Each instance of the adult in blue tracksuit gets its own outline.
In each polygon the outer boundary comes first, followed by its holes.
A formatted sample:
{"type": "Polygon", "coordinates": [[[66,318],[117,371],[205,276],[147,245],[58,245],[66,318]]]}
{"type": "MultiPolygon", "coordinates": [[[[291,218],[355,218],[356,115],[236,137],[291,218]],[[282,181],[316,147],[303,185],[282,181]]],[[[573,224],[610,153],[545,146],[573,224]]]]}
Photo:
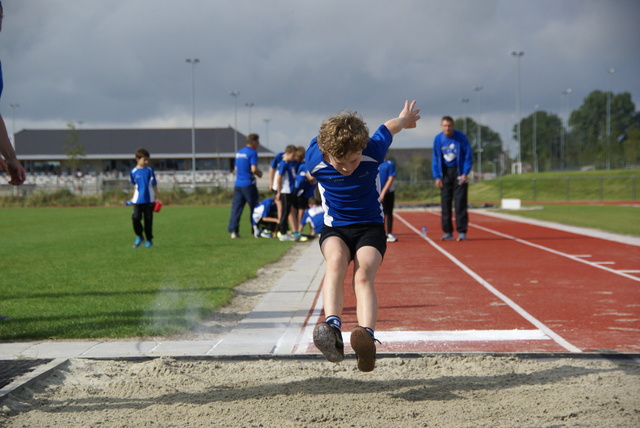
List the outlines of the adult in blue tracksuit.
{"type": "MultiPolygon", "coordinates": [[[[258,158],[257,151],[259,144],[259,134],[251,134],[247,136],[247,142],[246,146],[238,151],[236,155],[234,171],[236,173],[236,177],[232,202],[231,213],[228,229],[232,239],[239,238],[239,223],[241,218],[245,203],[248,203],[251,214],[258,203],[259,198],[256,181],[256,177],[262,177],[262,173],[258,166],[258,158]]],[[[253,228],[253,220],[251,223],[253,228]]]]}
{"type": "Polygon", "coordinates": [[[453,240],[452,209],[452,201],[455,205],[456,227],[459,241],[465,241],[468,227],[468,176],[473,165],[472,150],[465,134],[454,129],[454,122],[451,116],[444,116],[441,121],[442,132],[435,137],[433,145],[432,172],[436,186],[441,189],[441,220],[442,228],[445,233],[441,240],[453,240]]]}

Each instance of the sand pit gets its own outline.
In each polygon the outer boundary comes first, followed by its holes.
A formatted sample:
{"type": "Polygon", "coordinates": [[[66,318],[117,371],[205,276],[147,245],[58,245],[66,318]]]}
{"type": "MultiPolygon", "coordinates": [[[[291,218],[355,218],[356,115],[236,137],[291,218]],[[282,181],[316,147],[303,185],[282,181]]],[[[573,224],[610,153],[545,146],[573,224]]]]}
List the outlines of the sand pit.
{"type": "Polygon", "coordinates": [[[211,427],[459,427],[575,426],[620,427],[640,426],[640,366],[632,362],[576,359],[540,360],[487,356],[434,355],[417,358],[381,358],[374,372],[360,373],[351,358],[337,365],[318,360],[265,360],[243,361],[154,359],[141,362],[74,360],[31,389],[14,396],[3,406],[0,425],[10,427],[211,427]]]}
{"type": "MultiPolygon", "coordinates": [[[[359,373],[352,357],[337,365],[312,356],[302,358],[190,359],[163,358],[131,360],[105,360],[75,359],[67,362],[41,381],[8,397],[0,406],[0,426],[7,427],[320,427],[548,427],[621,427],[640,426],[640,364],[634,360],[619,358],[542,358],[472,354],[438,354],[402,358],[389,356],[378,359],[376,370],[370,373],[359,373]]],[[[257,280],[249,281],[236,289],[239,297],[184,338],[211,338],[228,332],[258,301],[269,288],[268,280],[276,281],[304,248],[301,244],[278,263],[265,267],[257,280]]]]}

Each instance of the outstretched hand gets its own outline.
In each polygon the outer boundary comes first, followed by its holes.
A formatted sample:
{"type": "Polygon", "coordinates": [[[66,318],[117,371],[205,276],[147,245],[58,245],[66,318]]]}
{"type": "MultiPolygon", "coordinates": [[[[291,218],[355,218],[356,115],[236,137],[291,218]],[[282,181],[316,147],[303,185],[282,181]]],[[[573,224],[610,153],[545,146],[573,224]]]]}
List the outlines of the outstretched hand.
{"type": "Polygon", "coordinates": [[[403,128],[409,129],[410,128],[414,128],[417,126],[417,122],[420,118],[420,109],[415,109],[416,101],[417,100],[413,100],[410,104],[406,99],[404,107],[398,117],[398,118],[403,120],[404,124],[403,128]]]}
{"type": "Polygon", "coordinates": [[[385,123],[385,125],[392,135],[395,135],[403,129],[415,128],[417,122],[420,118],[420,109],[415,109],[416,101],[414,100],[410,102],[406,100],[403,108],[398,117],[390,120],[385,123]]]}

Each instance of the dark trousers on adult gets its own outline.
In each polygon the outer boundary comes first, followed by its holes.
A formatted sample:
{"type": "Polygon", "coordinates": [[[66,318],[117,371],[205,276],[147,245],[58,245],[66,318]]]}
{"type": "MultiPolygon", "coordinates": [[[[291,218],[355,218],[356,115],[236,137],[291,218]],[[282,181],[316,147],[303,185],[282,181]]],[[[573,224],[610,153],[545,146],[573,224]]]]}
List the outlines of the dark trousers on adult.
{"type": "Polygon", "coordinates": [[[234,187],[234,193],[232,201],[231,214],[228,226],[228,233],[239,232],[239,224],[244,208],[246,202],[249,205],[251,214],[258,203],[259,196],[256,184],[248,186],[240,187],[234,187]]]}
{"type": "Polygon", "coordinates": [[[391,234],[393,229],[393,213],[395,202],[395,192],[387,192],[384,197],[382,204],[384,216],[384,222],[387,234],[391,234]]]}
{"type": "Polygon", "coordinates": [[[455,211],[455,215],[456,229],[458,233],[467,233],[468,221],[468,183],[460,184],[458,178],[458,171],[457,167],[447,167],[445,166],[443,170],[443,187],[441,190],[441,218],[442,228],[445,233],[453,234],[452,213],[452,205],[454,205],[455,211]]]}
{"type": "Polygon", "coordinates": [[[148,241],[152,241],[153,237],[153,211],[154,203],[145,203],[141,204],[133,204],[133,212],[132,219],[134,232],[139,237],[147,240],[148,241]],[[144,236],[142,235],[144,230],[144,236]]]}

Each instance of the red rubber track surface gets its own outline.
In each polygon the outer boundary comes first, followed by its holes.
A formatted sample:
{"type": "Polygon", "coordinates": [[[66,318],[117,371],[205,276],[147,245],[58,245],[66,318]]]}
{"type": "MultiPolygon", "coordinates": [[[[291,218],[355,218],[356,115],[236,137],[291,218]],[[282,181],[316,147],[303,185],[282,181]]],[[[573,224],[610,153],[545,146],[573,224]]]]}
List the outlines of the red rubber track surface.
{"type": "MultiPolygon", "coordinates": [[[[463,332],[504,331],[531,331],[544,333],[545,340],[515,340],[495,338],[488,340],[457,340],[455,335],[441,340],[385,341],[377,347],[379,352],[603,352],[640,353],[640,247],[509,220],[471,212],[467,242],[441,241],[440,212],[408,211],[397,212],[393,231],[400,241],[388,244],[384,260],[376,278],[379,312],[376,332],[463,332]],[[423,225],[427,227],[427,239],[419,233],[423,225]]],[[[343,315],[343,330],[348,333],[356,324],[355,300],[349,271],[345,285],[345,309],[343,315]]]]}

